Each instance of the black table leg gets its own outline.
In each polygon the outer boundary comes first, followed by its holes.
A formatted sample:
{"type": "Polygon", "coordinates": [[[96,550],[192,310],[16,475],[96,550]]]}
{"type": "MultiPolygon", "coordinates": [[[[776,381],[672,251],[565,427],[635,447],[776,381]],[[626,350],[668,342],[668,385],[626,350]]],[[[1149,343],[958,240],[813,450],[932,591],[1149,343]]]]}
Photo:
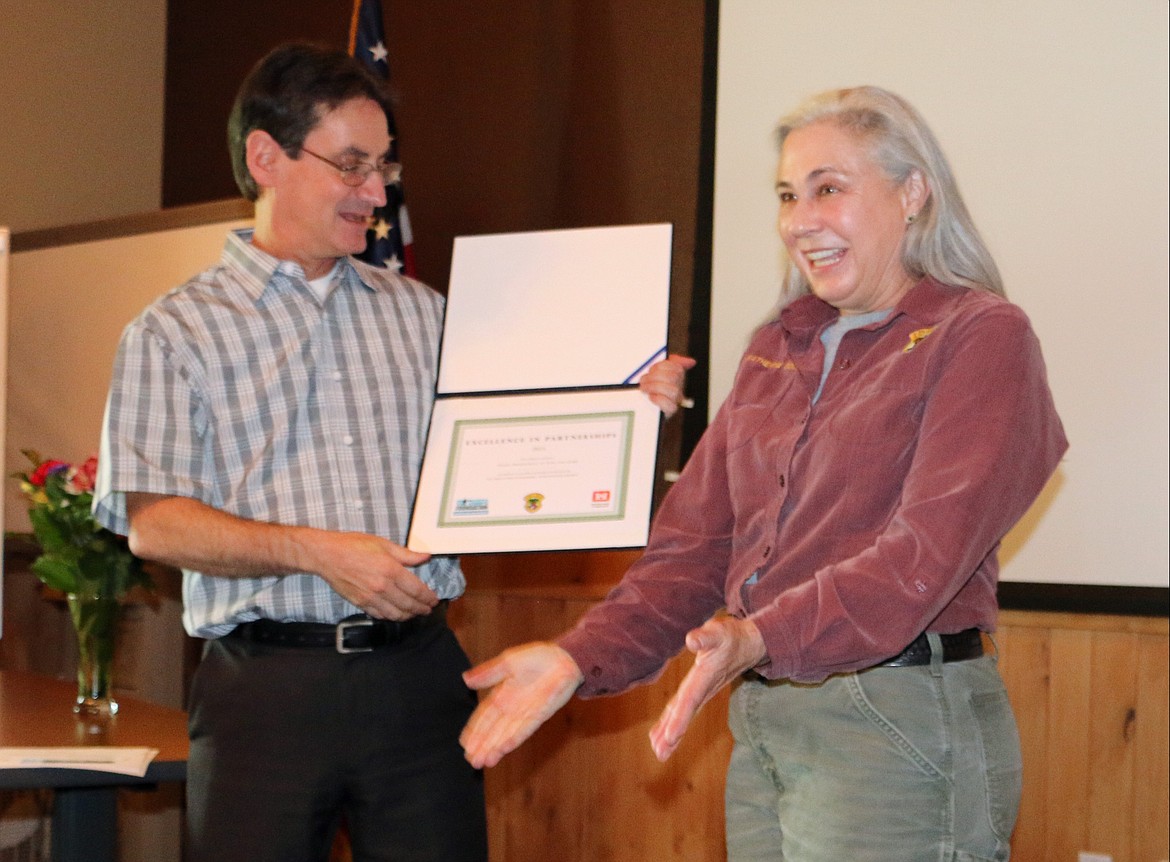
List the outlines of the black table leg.
{"type": "Polygon", "coordinates": [[[117,787],[101,787],[76,787],[55,789],[51,830],[52,862],[117,862],[117,787]]]}

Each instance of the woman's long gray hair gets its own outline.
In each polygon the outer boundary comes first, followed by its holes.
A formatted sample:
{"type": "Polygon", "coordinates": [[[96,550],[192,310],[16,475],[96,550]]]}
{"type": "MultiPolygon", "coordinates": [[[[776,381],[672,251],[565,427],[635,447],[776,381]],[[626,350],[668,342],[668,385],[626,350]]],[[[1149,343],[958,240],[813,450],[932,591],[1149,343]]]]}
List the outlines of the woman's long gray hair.
{"type": "MultiPolygon", "coordinates": [[[[872,158],[896,184],[901,184],[917,169],[927,181],[931,195],[907,229],[902,248],[902,263],[907,272],[916,278],[928,275],[943,283],[1005,294],[998,268],[972,220],[947,161],[937,141],[919,113],[902,98],[879,87],[865,86],[824,92],[811,98],[779,122],[776,137],[781,154],[789,133],[817,122],[831,122],[857,134],[867,147],[872,158]]],[[[809,283],[786,255],[781,305],[810,292],[809,283]]]]}

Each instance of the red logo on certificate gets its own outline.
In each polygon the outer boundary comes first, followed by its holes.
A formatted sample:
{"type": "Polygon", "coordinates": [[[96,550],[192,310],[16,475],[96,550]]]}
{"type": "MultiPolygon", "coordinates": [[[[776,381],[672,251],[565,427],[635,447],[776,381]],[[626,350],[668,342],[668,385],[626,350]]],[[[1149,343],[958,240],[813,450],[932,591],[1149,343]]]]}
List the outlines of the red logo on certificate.
{"type": "Polygon", "coordinates": [[[601,490],[592,492],[592,501],[595,503],[602,503],[609,502],[611,497],[611,492],[608,490],[601,490]]]}

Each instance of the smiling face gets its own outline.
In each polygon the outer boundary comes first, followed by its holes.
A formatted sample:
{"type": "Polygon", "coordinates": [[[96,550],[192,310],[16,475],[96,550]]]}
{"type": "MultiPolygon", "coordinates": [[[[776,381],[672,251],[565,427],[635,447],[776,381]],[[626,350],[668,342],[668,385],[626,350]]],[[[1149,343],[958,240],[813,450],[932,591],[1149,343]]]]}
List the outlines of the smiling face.
{"type": "Polygon", "coordinates": [[[856,133],[824,120],[793,131],[785,139],[778,169],[776,188],[780,200],[778,228],[790,257],[806,278],[816,296],[849,315],[893,307],[916,281],[901,265],[901,247],[909,216],[917,214],[929,194],[922,176],[916,171],[899,186],[874,162],[856,133]]]}
{"type": "MultiPolygon", "coordinates": [[[[254,130],[247,140],[248,166],[260,189],[253,243],[274,256],[299,263],[310,280],[328,273],[340,256],[362,252],[366,245],[366,232],[373,210],[387,202],[381,173],[372,171],[363,184],[354,188],[345,184],[339,170],[302,152],[298,158],[290,158],[266,132],[254,130]]],[[[356,97],[325,113],[305,139],[302,147],[344,167],[361,161],[373,164],[389,157],[390,141],[385,113],[374,100],[356,97]]]]}

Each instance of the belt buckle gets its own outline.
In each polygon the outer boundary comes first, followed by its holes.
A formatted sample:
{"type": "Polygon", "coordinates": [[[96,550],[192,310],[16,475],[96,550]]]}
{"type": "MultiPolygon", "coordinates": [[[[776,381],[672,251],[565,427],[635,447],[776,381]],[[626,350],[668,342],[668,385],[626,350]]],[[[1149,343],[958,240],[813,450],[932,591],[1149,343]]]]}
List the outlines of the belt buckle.
{"type": "Polygon", "coordinates": [[[350,628],[365,627],[369,628],[374,626],[374,619],[367,618],[365,619],[343,620],[337,624],[335,631],[335,648],[338,653],[345,654],[372,652],[374,646],[358,647],[348,647],[345,642],[345,634],[350,628]]]}

